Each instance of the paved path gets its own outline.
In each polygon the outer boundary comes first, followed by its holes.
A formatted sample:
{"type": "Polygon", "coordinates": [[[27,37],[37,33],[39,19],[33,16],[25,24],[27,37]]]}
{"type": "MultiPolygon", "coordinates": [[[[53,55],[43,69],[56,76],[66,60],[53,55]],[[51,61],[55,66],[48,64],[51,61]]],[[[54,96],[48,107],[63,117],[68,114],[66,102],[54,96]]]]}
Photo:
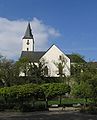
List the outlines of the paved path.
{"type": "Polygon", "coordinates": [[[6,113],[8,112],[0,112],[0,120],[97,120],[97,115],[93,115],[83,114],[76,112],[38,112],[26,113],[22,113],[10,112],[6,113]]]}

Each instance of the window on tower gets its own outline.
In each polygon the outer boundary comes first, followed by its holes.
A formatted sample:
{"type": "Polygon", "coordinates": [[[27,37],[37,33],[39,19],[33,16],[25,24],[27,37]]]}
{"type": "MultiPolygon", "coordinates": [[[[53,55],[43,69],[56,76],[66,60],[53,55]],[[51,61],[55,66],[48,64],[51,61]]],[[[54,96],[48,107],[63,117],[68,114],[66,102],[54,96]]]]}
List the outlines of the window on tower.
{"type": "Polygon", "coordinates": [[[28,39],[27,41],[27,45],[29,45],[30,44],[28,39]]]}
{"type": "Polygon", "coordinates": [[[29,49],[30,48],[27,48],[27,52],[29,49]]]}

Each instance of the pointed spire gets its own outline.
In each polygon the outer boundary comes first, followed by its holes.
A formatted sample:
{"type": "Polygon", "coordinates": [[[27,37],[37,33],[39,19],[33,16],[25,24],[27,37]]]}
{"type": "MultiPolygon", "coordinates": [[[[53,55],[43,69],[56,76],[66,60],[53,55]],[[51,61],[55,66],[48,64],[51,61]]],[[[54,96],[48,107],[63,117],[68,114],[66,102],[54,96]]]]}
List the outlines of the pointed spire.
{"type": "Polygon", "coordinates": [[[30,22],[29,22],[24,36],[23,39],[33,39],[33,36],[31,30],[30,22]]]}

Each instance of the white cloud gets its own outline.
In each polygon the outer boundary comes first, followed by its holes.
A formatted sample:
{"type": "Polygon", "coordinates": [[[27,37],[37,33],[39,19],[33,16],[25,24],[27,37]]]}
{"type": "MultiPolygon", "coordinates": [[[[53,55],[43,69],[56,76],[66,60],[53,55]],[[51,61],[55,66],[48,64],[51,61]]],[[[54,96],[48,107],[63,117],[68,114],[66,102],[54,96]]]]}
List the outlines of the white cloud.
{"type": "MultiPolygon", "coordinates": [[[[27,27],[27,22],[29,21],[21,20],[14,20],[12,21],[5,18],[0,17],[0,53],[8,58],[19,58],[20,54],[21,54],[22,44],[22,38],[25,32],[27,27]]],[[[36,50],[44,50],[48,48],[48,40],[51,38],[55,37],[59,37],[60,35],[60,34],[57,30],[52,27],[48,25],[46,25],[40,20],[36,18],[32,18],[34,19],[29,23],[31,23],[32,31],[33,34],[35,39],[35,46],[36,50]]]]}

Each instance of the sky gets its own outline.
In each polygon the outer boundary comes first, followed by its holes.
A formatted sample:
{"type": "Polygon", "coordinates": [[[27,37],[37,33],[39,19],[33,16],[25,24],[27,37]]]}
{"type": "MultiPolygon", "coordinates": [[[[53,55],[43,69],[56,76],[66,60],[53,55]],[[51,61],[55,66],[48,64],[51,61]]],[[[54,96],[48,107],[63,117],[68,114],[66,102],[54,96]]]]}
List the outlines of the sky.
{"type": "Polygon", "coordinates": [[[0,54],[7,57],[8,59],[12,59],[17,60],[20,56],[22,49],[22,39],[26,30],[28,22],[32,23],[31,24],[32,32],[35,39],[35,50],[38,50],[45,51],[53,44],[57,45],[65,54],[69,54],[76,53],[80,54],[85,57],[86,61],[97,61],[97,0],[0,0],[0,54]]]}

